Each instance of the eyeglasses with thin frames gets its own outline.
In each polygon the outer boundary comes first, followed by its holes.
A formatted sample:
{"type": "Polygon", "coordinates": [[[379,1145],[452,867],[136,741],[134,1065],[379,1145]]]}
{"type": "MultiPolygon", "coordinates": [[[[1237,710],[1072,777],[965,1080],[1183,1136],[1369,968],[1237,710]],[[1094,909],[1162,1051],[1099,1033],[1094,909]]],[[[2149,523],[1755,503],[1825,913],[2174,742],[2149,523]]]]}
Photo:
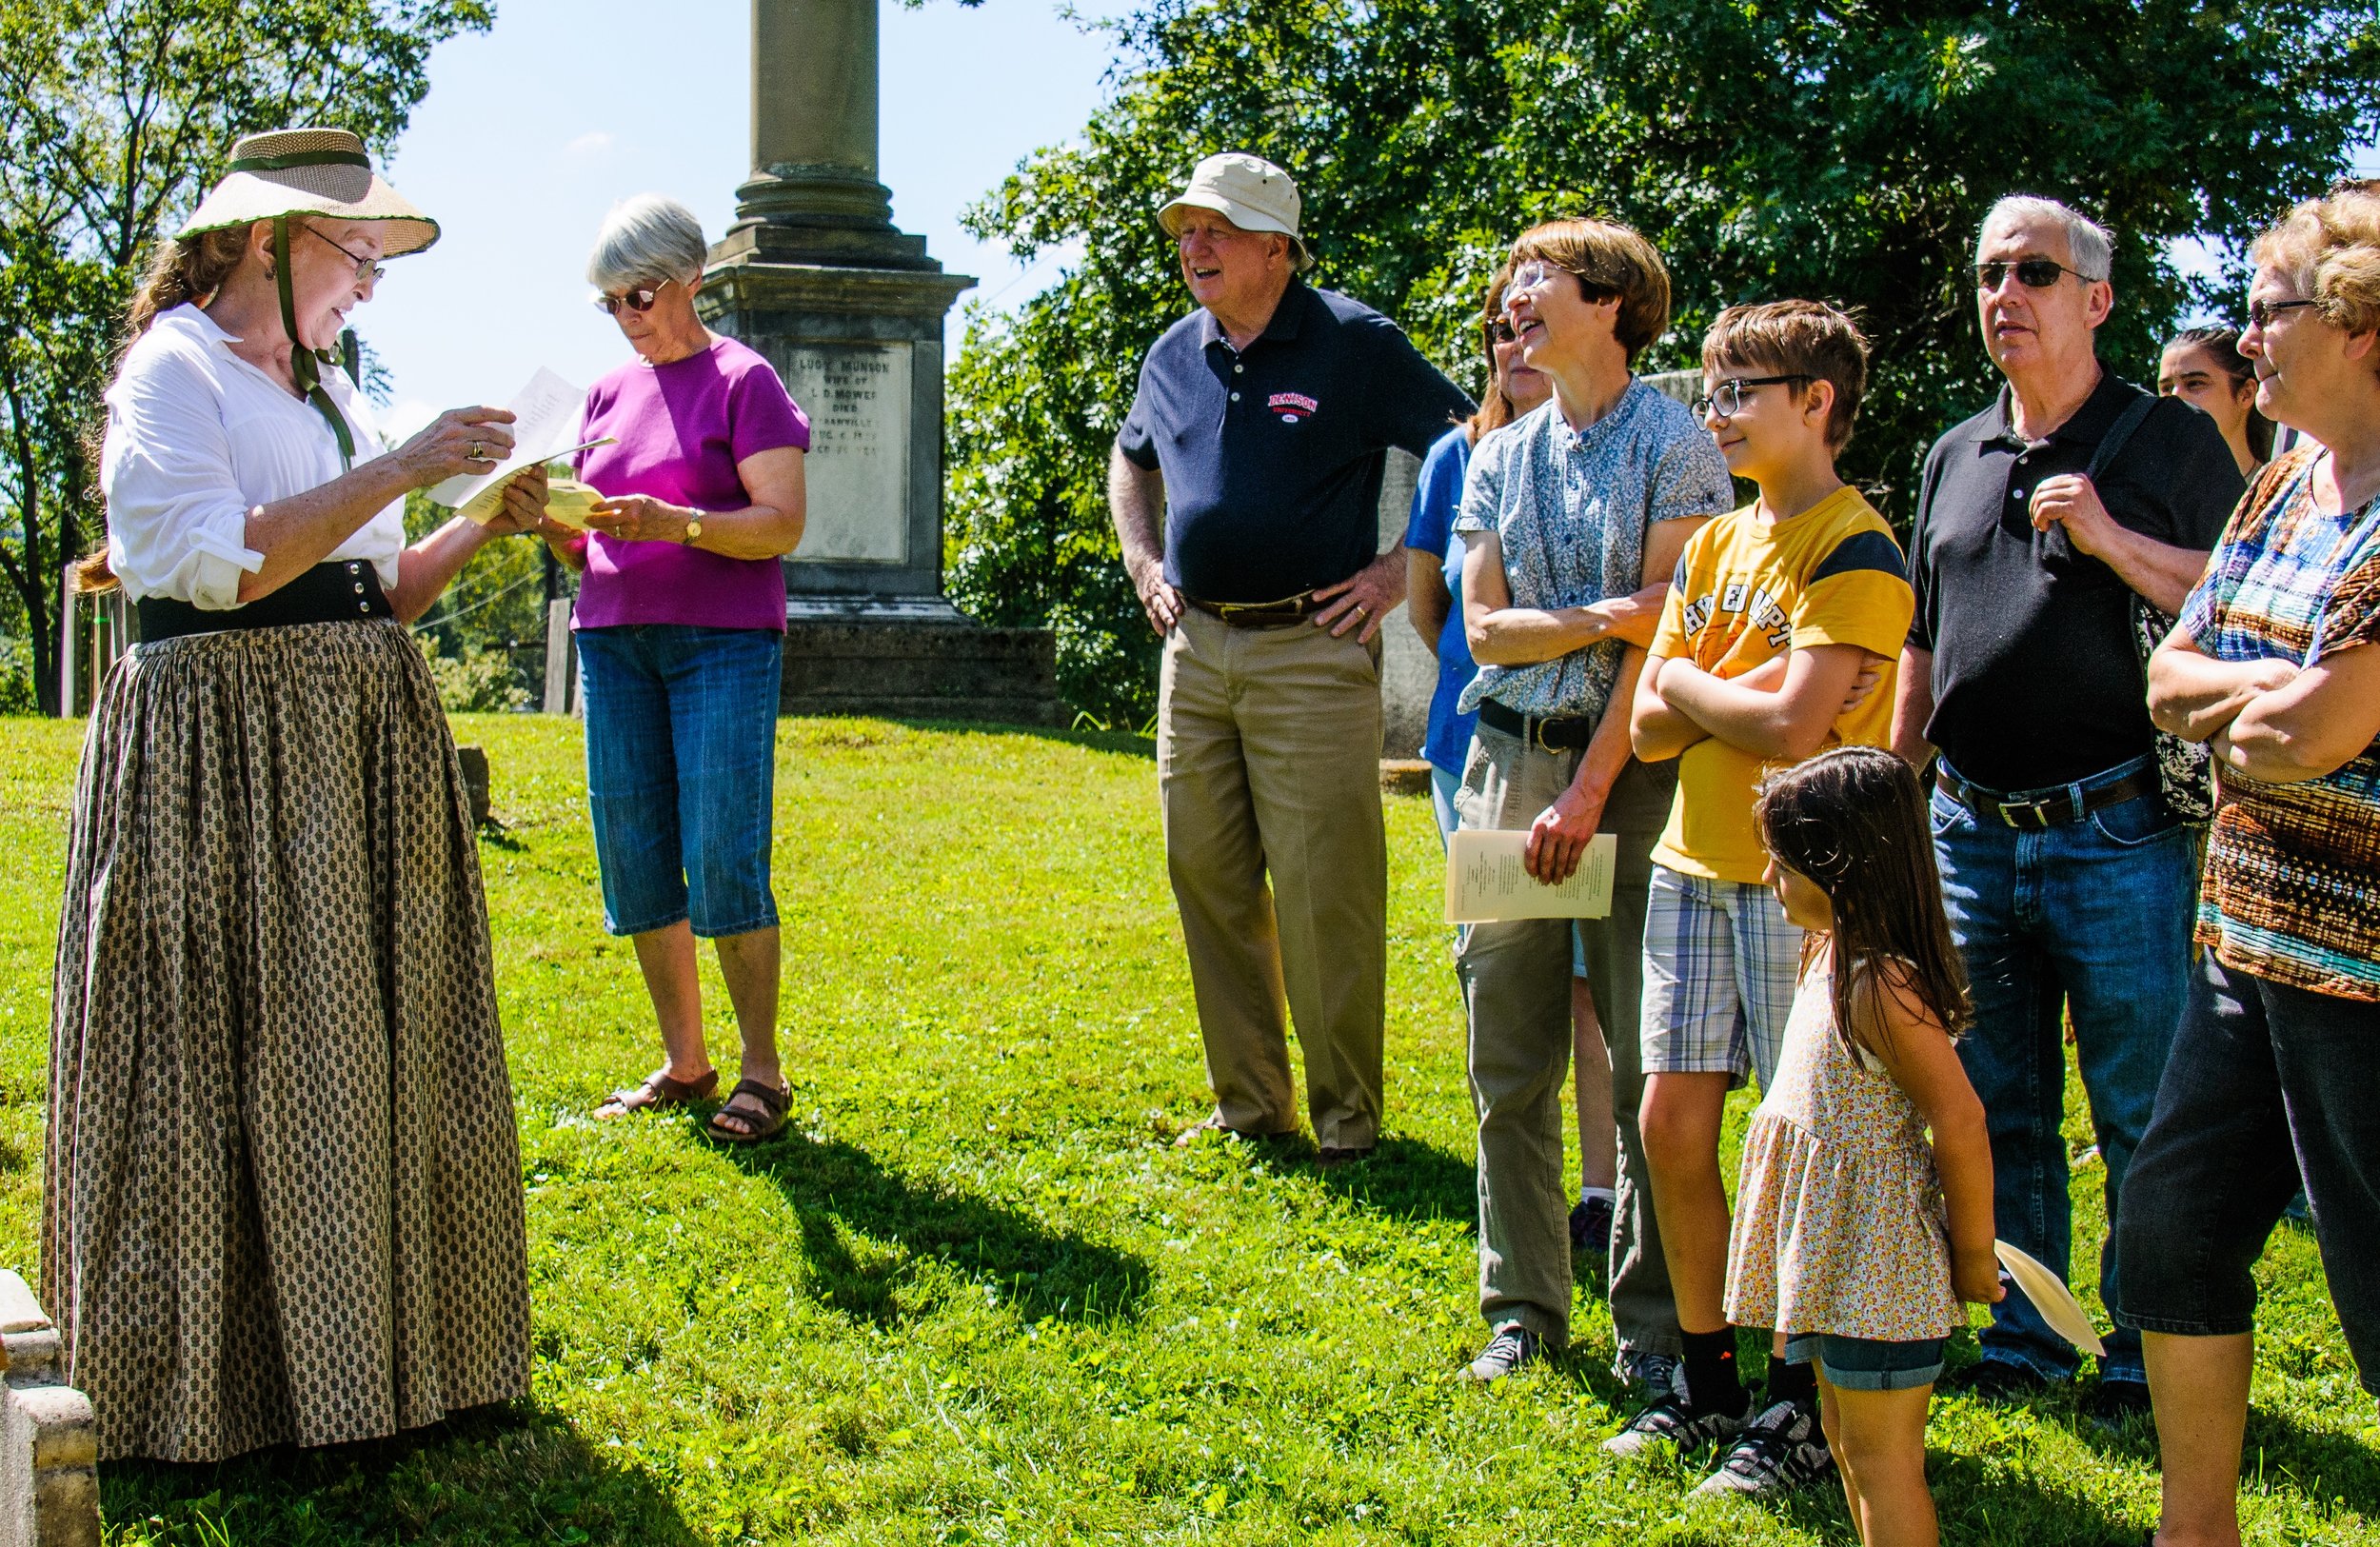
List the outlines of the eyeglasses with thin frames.
{"type": "Polygon", "coordinates": [[[1729,419],[1740,411],[1746,389],[1765,386],[1794,383],[1806,384],[1815,379],[1807,373],[1791,373],[1768,376],[1730,378],[1721,382],[1708,394],[1696,396],[1691,407],[1698,416],[1709,416],[1716,409],[1718,418],[1729,419]]]}
{"type": "Polygon", "coordinates": [[[594,298],[593,305],[607,315],[615,316],[624,306],[629,309],[641,313],[648,310],[656,303],[659,288],[671,282],[664,280],[660,287],[631,288],[618,296],[600,294],[594,298]]]}
{"type": "Polygon", "coordinates": [[[375,257],[357,255],[309,223],[303,228],[316,235],[355,264],[355,278],[360,283],[376,283],[386,275],[387,270],[375,257]]]}
{"type": "Polygon", "coordinates": [[[2045,258],[2029,258],[2013,261],[1993,261],[1976,264],[1975,270],[1977,288],[1986,291],[1994,291],[2000,288],[2012,268],[2021,284],[2030,289],[2048,289],[2056,284],[2060,276],[2070,274],[2086,284],[2098,283],[2107,276],[2092,276],[2045,258]]]}
{"type": "Polygon", "coordinates": [[[2260,329],[2268,327],[2278,314],[2292,309],[2317,306],[2317,301],[2311,299],[2300,299],[2282,301],[2256,299],[2249,302],[2246,308],[2251,325],[2260,329]]]}

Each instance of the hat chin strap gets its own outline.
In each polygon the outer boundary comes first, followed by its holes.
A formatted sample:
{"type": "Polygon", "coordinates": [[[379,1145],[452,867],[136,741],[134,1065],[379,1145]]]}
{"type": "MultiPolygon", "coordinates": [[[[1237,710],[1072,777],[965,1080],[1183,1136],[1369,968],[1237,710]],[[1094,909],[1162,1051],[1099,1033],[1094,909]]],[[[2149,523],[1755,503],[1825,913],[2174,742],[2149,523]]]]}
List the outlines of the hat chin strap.
{"type": "MultiPolygon", "coordinates": [[[[273,217],[273,246],[276,286],[282,323],[291,344],[290,363],[291,376],[297,387],[327,424],[337,443],[345,469],[353,467],[354,448],[351,429],[320,380],[319,364],[340,359],[329,351],[314,352],[300,342],[295,317],[289,245],[289,217],[285,214],[273,217]]],[[[356,373],[357,353],[351,329],[342,333],[341,347],[351,381],[356,373]]]]}

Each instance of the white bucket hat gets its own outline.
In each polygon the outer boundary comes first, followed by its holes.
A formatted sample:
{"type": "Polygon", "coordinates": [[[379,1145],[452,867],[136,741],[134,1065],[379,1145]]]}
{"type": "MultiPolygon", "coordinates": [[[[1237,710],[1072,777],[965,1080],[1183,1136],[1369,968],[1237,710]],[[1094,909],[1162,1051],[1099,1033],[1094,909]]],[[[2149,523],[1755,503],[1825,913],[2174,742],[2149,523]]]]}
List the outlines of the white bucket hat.
{"type": "Polygon", "coordinates": [[[228,172],[176,233],[177,238],[283,215],[315,215],[347,220],[382,222],[387,226],[382,257],[391,258],[423,250],[439,239],[440,228],[376,175],[359,136],[343,129],[310,128],[280,130],[243,137],[234,144],[228,172]]]}
{"type": "Polygon", "coordinates": [[[1180,213],[1193,208],[1218,212],[1240,230],[1281,233],[1290,239],[1294,266],[1301,272],[1314,262],[1299,231],[1301,200],[1293,179],[1278,166],[1250,153],[1232,151],[1207,157],[1197,165],[1184,190],[1160,208],[1156,219],[1169,235],[1178,234],[1180,213]]]}

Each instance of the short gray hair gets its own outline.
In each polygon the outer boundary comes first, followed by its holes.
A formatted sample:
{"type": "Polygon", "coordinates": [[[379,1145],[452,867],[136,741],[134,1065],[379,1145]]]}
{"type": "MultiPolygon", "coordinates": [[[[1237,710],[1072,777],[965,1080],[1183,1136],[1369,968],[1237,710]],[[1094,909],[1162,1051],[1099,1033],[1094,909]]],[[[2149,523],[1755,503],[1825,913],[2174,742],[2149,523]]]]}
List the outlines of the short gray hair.
{"type": "Polygon", "coordinates": [[[672,279],[690,285],[703,273],[708,248],[699,220],[684,205],[664,195],[646,193],[617,204],[605,219],[589,257],[585,277],[602,291],[621,291],[640,285],[672,279]]]}
{"type": "Polygon", "coordinates": [[[1983,233],[1996,221],[2040,222],[2062,227],[2069,241],[2069,264],[2073,270],[2092,281],[2103,281],[2111,277],[2113,234],[2105,227],[2058,201],[2035,195],[2018,194],[2003,197],[1993,206],[1978,230],[1977,246],[1979,251],[1983,233]]]}

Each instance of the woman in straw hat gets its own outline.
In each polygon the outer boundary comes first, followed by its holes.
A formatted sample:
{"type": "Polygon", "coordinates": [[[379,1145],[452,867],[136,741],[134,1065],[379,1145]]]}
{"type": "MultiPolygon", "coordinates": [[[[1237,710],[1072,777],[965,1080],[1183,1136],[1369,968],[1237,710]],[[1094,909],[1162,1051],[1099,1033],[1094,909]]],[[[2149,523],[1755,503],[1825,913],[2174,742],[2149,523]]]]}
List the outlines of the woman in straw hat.
{"type": "Polygon", "coordinates": [[[456,409],[385,454],[359,394],[332,362],[347,311],[371,295],[381,260],[427,248],[439,229],[374,175],[359,139],[341,130],[303,129],[243,138],[226,177],[157,258],[131,306],[129,344],[110,390],[101,471],[111,528],[104,566],[136,602],[141,641],[106,683],[91,716],[73,813],[55,988],[42,1267],[73,1381],[93,1398],[102,1457],[208,1461],[274,1443],[322,1444],[375,1437],[526,1393],[529,1359],[523,1200],[474,837],[458,763],[425,664],[405,629],[493,531],[459,520],[407,547],[403,496],[455,474],[491,471],[512,444],[502,409],[456,409]]]}

